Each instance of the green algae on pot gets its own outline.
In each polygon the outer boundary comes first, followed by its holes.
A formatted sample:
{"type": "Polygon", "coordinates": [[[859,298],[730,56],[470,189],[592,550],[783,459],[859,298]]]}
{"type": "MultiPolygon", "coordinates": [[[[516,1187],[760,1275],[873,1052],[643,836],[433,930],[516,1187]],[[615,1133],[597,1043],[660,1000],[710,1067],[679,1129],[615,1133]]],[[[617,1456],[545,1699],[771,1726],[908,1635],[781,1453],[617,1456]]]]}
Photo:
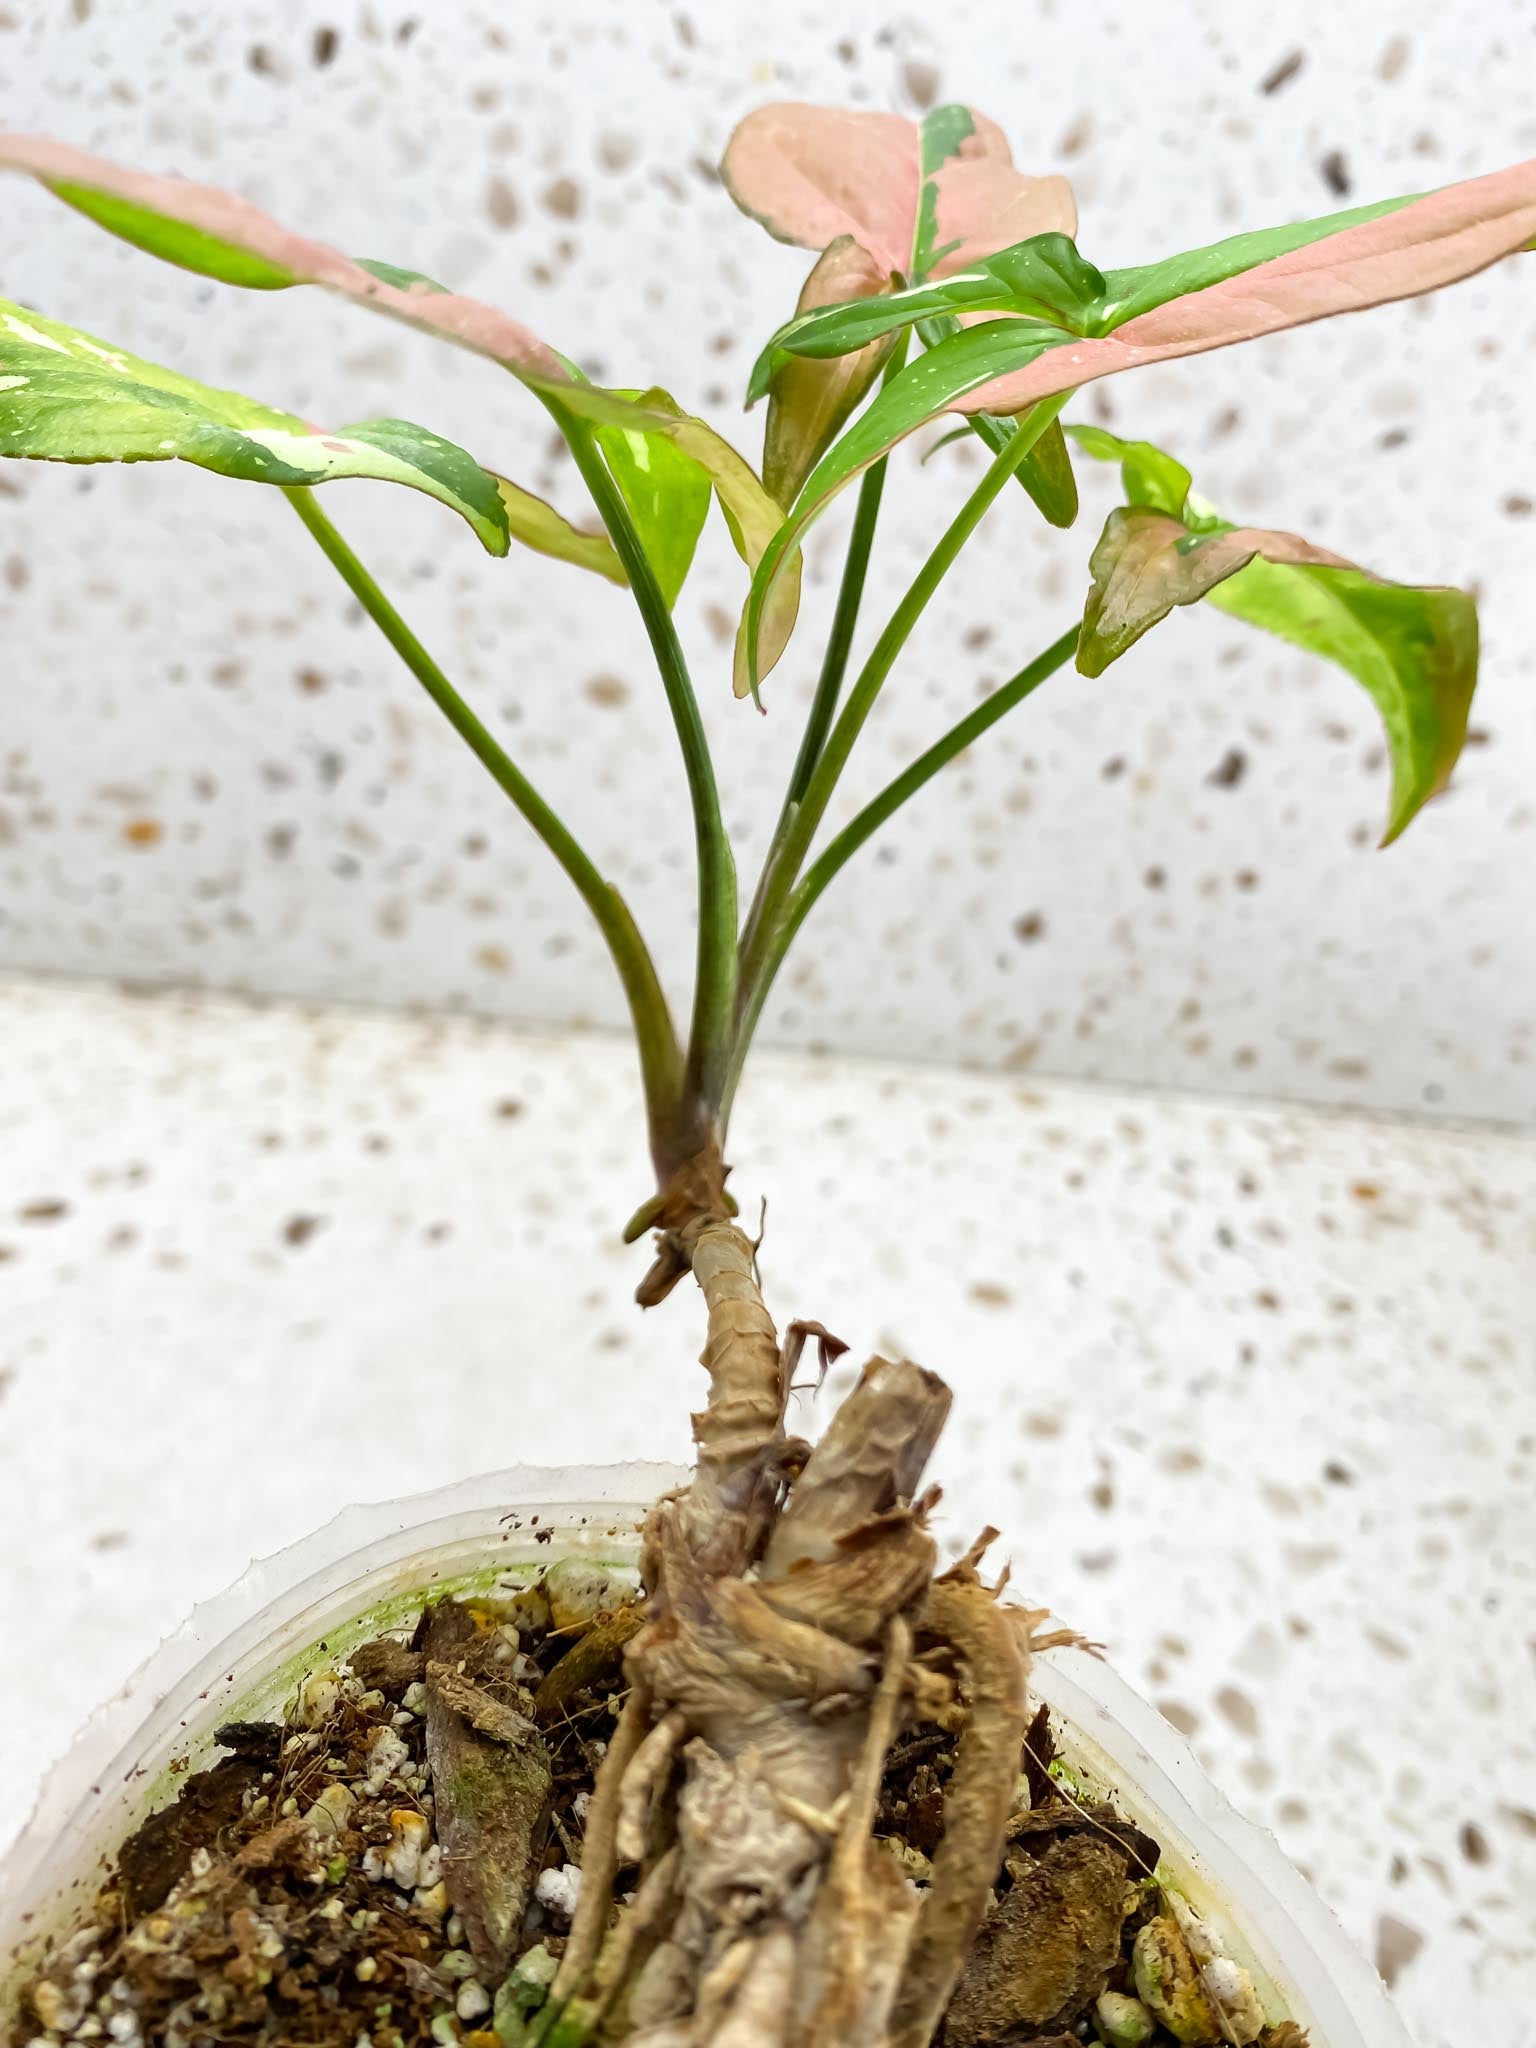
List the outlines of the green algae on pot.
{"type": "MultiPolygon", "coordinates": [[[[606,943],[633,1023],[655,1187],[612,1191],[629,1240],[656,1233],[638,1301],[651,1308],[691,1276],[705,1304],[707,1388],[692,1479],[655,1502],[640,1558],[646,1605],[625,1623],[618,1719],[594,1764],[567,1927],[546,1946],[551,1976],[506,1981],[505,2048],[535,2036],[660,2048],[928,2048],[1078,2029],[1295,2048],[1295,2024],[1316,2024],[1319,2048],[1392,2038],[1381,2006],[1316,1982],[1259,2010],[1263,1973],[1222,1947],[1222,1901],[1245,1881],[1227,1866],[1209,1900],[1171,1888],[1115,1917],[1105,1888],[1130,1871],[1129,1822],[1094,1822],[1122,1851],[1078,1853],[1068,1800],[1018,1803],[1034,1685],[1051,1698],[1034,1622],[981,1573],[985,1542],[941,1574],[922,1476],[950,1407],[944,1381],[914,1363],[873,1358],[815,1446],[787,1430],[787,1399],[803,1346],[844,1348],[818,1323],[773,1324],[727,1182],[730,1109],[769,993],[821,896],[855,854],[954,759],[1069,665],[1095,680],[1179,607],[1206,601],[1338,666],[1381,712],[1391,771],[1384,841],[1394,840],[1449,779],[1463,743],[1479,655],[1475,606],[1465,591],[1398,584],[1296,536],[1216,513],[1174,454],[1064,417],[1084,383],[1453,284],[1536,242],[1536,163],[1104,272],[1079,247],[1071,188],[1015,170],[1002,130],[969,107],[941,106],[921,120],[781,104],[749,115],[727,147],[722,180],[744,213],[817,257],[797,312],[765,342],[748,387],[767,402],[766,477],[644,370],[608,390],[510,316],[392,263],[357,262],[213,188],[124,169],[52,140],[0,136],[0,160],[139,249],[238,289],[323,288],[487,357],[555,424],[586,497],[566,515],[432,431],[395,418],[320,430],[283,407],[208,387],[35,309],[0,302],[0,456],[69,462],[182,461],[280,491],[363,611],[565,873],[606,943]],[[581,839],[445,673],[321,507],[317,488],[362,477],[429,495],[496,557],[527,549],[629,588],[649,645],[688,787],[696,954],[688,1020],[680,1030],[636,918],[581,839]],[[1087,556],[1083,605],[1048,628],[1012,615],[1028,579],[1011,576],[994,620],[1030,657],[830,836],[821,833],[862,730],[945,576],[983,519],[1075,520],[1074,451],[1118,465],[1122,498],[1087,556]],[[748,574],[726,690],[761,701],[796,623],[802,554],[823,511],[857,479],[857,509],[809,714],[754,890],[744,901],[689,659],[671,614],[713,501],[748,574]],[[953,411],[991,460],[858,660],[859,617],[892,449],[953,411]],[[1019,1999],[1019,1944],[1062,1954],[1061,1998],[1019,1999]],[[922,1815],[923,1844],[892,1831],[892,1799],[922,1815]],[[919,1743],[938,1778],[900,1785],[919,1743]],[[1115,1948],[1139,1912],[1140,1955],[1115,1948]]],[[[472,1737],[539,1756],[522,1695],[429,1644],[427,1742],[440,1764],[472,1737]]],[[[151,1801],[174,1740],[207,1744],[206,1702],[236,1678],[210,1670],[174,1730],[157,1722],[105,1774],[64,1837],[151,1801]]],[[[452,1844],[447,1883],[497,1846],[455,1791],[476,1775],[432,1766],[436,1851],[452,1844]]],[[[35,1830],[11,1867],[15,1930],[37,1932],[66,1902],[35,1830]]],[[[410,1572],[327,1613],[341,1646],[421,1600],[410,1572]]],[[[281,1695],[322,1638],[295,1623],[290,1638],[230,1659],[281,1695]]],[[[473,1585],[515,1538],[483,1529],[442,1578],[473,1585]]],[[[314,1989],[269,1928],[240,1965],[314,1989]]],[[[350,1742],[384,1736],[339,1677],[350,1742]]],[[[484,2018],[480,1980],[464,2011],[433,2015],[439,2039],[484,2018]]],[[[402,1870],[421,1849],[421,1813],[387,1851],[402,1870]]],[[[1337,1986],[1353,1987],[1359,1966],[1324,1939],[1337,1986]]],[[[192,2012],[189,2045],[217,2033],[220,2015],[192,2012]]],[[[1269,1906],[1245,1923],[1257,1966],[1269,1906]]],[[[1117,1800],[1141,1781],[1115,1767],[1117,1800]]]]}
{"type": "MultiPolygon", "coordinates": [[[[621,1568],[634,1563],[648,1506],[686,1476],[663,1467],[629,1467],[551,1473],[523,1469],[481,1478],[398,1503],[351,1510],[293,1549],[253,1567],[233,1589],[202,1607],[87,1728],[48,1781],[36,1815],[0,1872],[0,1947],[10,1960],[0,2012],[14,2030],[18,1988],[79,1926],[127,1834],[188,1779],[178,1765],[206,1763],[215,1727],[276,1715],[307,1672],[330,1669],[359,1644],[388,1629],[410,1630],[424,1600],[526,1585],[556,1559],[572,1557],[621,1568]]],[[[1237,1816],[1208,1783],[1183,1739],[1093,1656],[1058,1648],[1036,1659],[1030,1689],[1049,1710],[1058,1760],[1050,1778],[1085,1805],[1106,1794],[1125,1821],[1159,1843],[1165,1891],[1198,1914],[1257,1987],[1268,2021],[1293,2020],[1331,2048],[1406,2048],[1381,1982],[1268,1836],[1237,1816]]]]}

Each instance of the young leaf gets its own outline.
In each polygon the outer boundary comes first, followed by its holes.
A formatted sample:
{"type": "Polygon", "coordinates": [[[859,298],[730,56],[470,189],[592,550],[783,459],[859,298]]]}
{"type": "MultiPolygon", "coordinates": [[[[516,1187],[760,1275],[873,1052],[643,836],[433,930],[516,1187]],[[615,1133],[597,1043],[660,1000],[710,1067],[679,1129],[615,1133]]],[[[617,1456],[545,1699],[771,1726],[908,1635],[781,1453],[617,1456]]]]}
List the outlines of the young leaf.
{"type": "MultiPolygon", "coordinates": [[[[668,437],[614,424],[599,424],[595,433],[609,469],[629,507],[638,534],[669,611],[682,589],[711,500],[710,476],[668,437]]],[[[639,396],[626,391],[615,395],[627,400],[639,396]]]]}
{"type": "MultiPolygon", "coordinates": [[[[1079,505],[1075,476],[1059,419],[1053,419],[1026,457],[1016,475],[1048,523],[1060,529],[1070,528],[1076,519],[1079,505]]],[[[972,415],[968,427],[995,454],[1000,452],[1017,429],[1016,421],[987,414],[972,415]]]]}
{"type": "Polygon", "coordinates": [[[409,422],[383,419],[329,432],[234,393],[215,390],[20,307],[0,300],[0,456],[86,463],[178,459],[232,477],[278,485],[312,485],[347,476],[398,482],[429,494],[464,517],[490,552],[503,556],[509,547],[509,516],[496,480],[459,447],[409,422]]]}
{"type": "Polygon", "coordinates": [[[1536,233],[1536,163],[1535,159],[1407,201],[1326,222],[1321,237],[1134,316],[1114,333],[1076,341],[1038,323],[995,319],[964,330],[928,352],[888,385],[819,463],[759,569],[748,602],[748,642],[774,579],[832,497],[903,438],[945,410],[1015,414],[1039,401],[1123,370],[1229,345],[1332,315],[1434,290],[1475,273],[1527,245],[1536,233]]]}
{"type": "Polygon", "coordinates": [[[1385,582],[1290,533],[1213,525],[1192,532],[1181,519],[1143,505],[1112,512],[1090,562],[1092,584],[1079,639],[1077,666],[1084,675],[1098,675],[1174,607],[1207,598],[1221,608],[1346,668],[1372,696],[1384,721],[1392,767],[1392,799],[1383,845],[1396,838],[1420,807],[1446,783],[1462,746],[1477,671],[1478,631],[1473,599],[1454,588],[1404,586],[1385,582]]]}
{"type": "Polygon", "coordinates": [[[1070,186],[1060,177],[1031,178],[1014,170],[1006,141],[997,126],[964,107],[935,108],[920,125],[893,114],[845,111],[797,103],[779,103],[749,114],[733,132],[720,167],[732,199],[777,239],[821,251],[844,234],[859,242],[882,272],[918,278],[929,270],[959,269],[993,250],[1052,229],[1073,233],[1077,221],[1070,186]]]}
{"type": "MultiPolygon", "coordinates": [[[[851,353],[838,350],[835,362],[786,359],[771,378],[763,460],[763,483],[778,505],[788,507],[807,475],[877,378],[895,342],[893,337],[877,339],[851,353]]],[[[816,262],[799,297],[797,313],[814,317],[814,308],[871,298],[885,292],[889,281],[852,237],[840,237],[816,262]]]]}

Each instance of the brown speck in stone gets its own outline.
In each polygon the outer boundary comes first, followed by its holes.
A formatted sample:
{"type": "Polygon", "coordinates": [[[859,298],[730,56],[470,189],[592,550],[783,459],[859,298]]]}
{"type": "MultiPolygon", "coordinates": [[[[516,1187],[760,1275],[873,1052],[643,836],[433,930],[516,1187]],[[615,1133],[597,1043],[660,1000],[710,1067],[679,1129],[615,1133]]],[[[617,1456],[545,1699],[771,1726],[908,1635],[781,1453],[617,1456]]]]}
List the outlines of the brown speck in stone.
{"type": "Polygon", "coordinates": [[[934,105],[938,97],[940,77],[937,67],[925,61],[913,59],[904,64],[902,74],[905,91],[913,104],[920,109],[928,109],[934,105]]]}
{"type": "Polygon", "coordinates": [[[1279,60],[1261,80],[1259,90],[1264,96],[1271,96],[1280,91],[1300,73],[1306,61],[1305,52],[1299,49],[1294,49],[1279,60]]]}
{"type": "Polygon", "coordinates": [[[638,152],[638,144],[632,136],[616,131],[608,131],[599,138],[597,151],[600,164],[606,170],[617,173],[627,169],[635,162],[638,152]]]}
{"type": "Polygon", "coordinates": [[[1379,1973],[1389,1989],[1395,1985],[1401,1973],[1414,1959],[1424,1946],[1424,1938],[1419,1931],[1392,1915],[1382,1914],[1377,1921],[1375,1945],[1375,1962],[1379,1973]]]}
{"type": "Polygon", "coordinates": [[[305,1214],[295,1214],[284,1225],[281,1233],[284,1243],[292,1247],[302,1246],[322,1227],[325,1219],[317,1215],[305,1214]]]}
{"type": "Polygon", "coordinates": [[[1246,754],[1239,748],[1230,748],[1217,765],[1206,777],[1206,781],[1210,786],[1226,789],[1235,788],[1241,783],[1247,771],[1248,763],[1246,754]]]}
{"type": "Polygon", "coordinates": [[[1015,919],[1012,928],[1015,936],[1023,943],[1031,943],[1042,937],[1046,928],[1045,916],[1039,912],[1028,912],[1015,919]]]}
{"type": "Polygon", "coordinates": [[[1402,74],[1409,57],[1411,46],[1408,38],[1400,34],[1390,38],[1383,50],[1377,66],[1377,75],[1384,82],[1393,82],[1402,74]]]}
{"type": "Polygon", "coordinates": [[[1354,1475],[1352,1469],[1335,1459],[1326,1460],[1323,1469],[1323,1477],[1328,1483],[1338,1485],[1354,1485],[1354,1475]]]}
{"type": "Polygon", "coordinates": [[[311,666],[306,666],[297,671],[296,680],[299,689],[306,694],[316,695],[321,693],[328,687],[328,681],[323,672],[311,666]]]}
{"type": "Polygon", "coordinates": [[[1250,868],[1239,870],[1234,879],[1238,889],[1245,892],[1252,892],[1258,885],[1259,877],[1256,871],[1250,868]]]}
{"type": "Polygon", "coordinates": [[[494,226],[501,229],[510,228],[519,220],[521,208],[511,184],[501,175],[492,173],[487,183],[485,203],[487,213],[494,226]]]}
{"type": "Polygon", "coordinates": [[[1491,744],[1493,735],[1489,729],[1480,727],[1469,727],[1465,733],[1464,744],[1469,747],[1482,747],[1491,744]]]}
{"type": "Polygon", "coordinates": [[[500,1120],[514,1120],[523,1114],[524,1106],[520,1099],[509,1096],[498,1100],[494,1107],[493,1115],[500,1120]]]}
{"type": "Polygon", "coordinates": [[[1529,1837],[1536,1838],[1536,1811],[1511,1803],[1500,1803],[1498,1811],[1501,1817],[1519,1832],[1529,1837]]]}
{"type": "Polygon", "coordinates": [[[128,1532],[121,1530],[110,1529],[99,1532],[90,1538],[90,1545],[93,1550],[104,1553],[119,1550],[128,1546],[130,1539],[128,1532]]]}
{"type": "Polygon", "coordinates": [[[629,686],[619,677],[604,673],[590,677],[583,687],[583,693],[592,703],[605,708],[617,708],[628,700],[630,693],[629,686]]]}
{"type": "Polygon", "coordinates": [[[1529,517],[1536,508],[1536,501],[1524,493],[1511,493],[1504,498],[1502,508],[1506,515],[1520,518],[1529,517]]]}
{"type": "Polygon", "coordinates": [[[1174,1700],[1160,1700],[1155,1703],[1159,1712],[1167,1722],[1187,1738],[1192,1738],[1200,1725],[1199,1713],[1182,1703],[1174,1700]]]}
{"type": "Polygon", "coordinates": [[[971,1300],[986,1307],[1002,1309],[1012,1304],[1013,1296],[1011,1290],[996,1282],[982,1280],[971,1283],[967,1293],[971,1300]]]}
{"type": "Polygon", "coordinates": [[[28,1223],[49,1223],[61,1220],[70,1213],[70,1204],[61,1198],[48,1197],[35,1199],[22,1205],[18,1213],[21,1221],[28,1223]]]}
{"type": "Polygon", "coordinates": [[[839,61],[845,65],[852,65],[857,59],[857,47],[852,39],[845,37],[840,39],[835,46],[835,53],[839,61]]]}
{"type": "Polygon", "coordinates": [[[1103,763],[1100,771],[1102,779],[1110,781],[1120,778],[1125,773],[1126,763],[1123,757],[1115,756],[1109,758],[1103,763]]]}
{"type": "Polygon", "coordinates": [[[512,963],[509,955],[503,947],[491,943],[477,949],[474,957],[477,965],[484,971],[495,975],[504,976],[510,972],[512,963]]]}
{"type": "Polygon", "coordinates": [[[1459,1833],[1459,1840],[1462,1853],[1467,1861],[1475,1865],[1485,1865],[1490,1859],[1490,1848],[1486,1835],[1476,1822],[1468,1821],[1462,1824],[1459,1833]]]}
{"type": "Polygon", "coordinates": [[[4,569],[4,579],[7,587],[14,591],[19,591],[25,588],[29,581],[30,573],[27,563],[20,555],[12,554],[6,558],[4,569]]]}
{"type": "Polygon", "coordinates": [[[1219,1688],[1215,1695],[1216,1705],[1229,1724],[1241,1734],[1252,1738],[1258,1731],[1258,1714],[1252,1702],[1240,1688],[1228,1685],[1219,1688]]]}
{"type": "Polygon", "coordinates": [[[1348,196],[1352,189],[1352,180],[1344,153],[1337,148],[1327,152],[1319,162],[1318,169],[1329,191],[1336,197],[1342,198],[1348,196]]]}
{"type": "Polygon", "coordinates": [[[1090,144],[1094,134],[1094,118],[1091,112],[1084,112],[1075,118],[1057,143],[1057,153],[1061,158],[1071,159],[1081,155],[1090,144]]]}
{"type": "Polygon", "coordinates": [[[1146,887],[1153,890],[1162,890],[1166,884],[1166,872],[1162,867],[1153,865],[1144,872],[1143,881],[1146,887]]]}
{"type": "Polygon", "coordinates": [[[266,836],[268,851],[272,858],[280,860],[288,857],[292,850],[296,840],[297,832],[295,827],[290,825],[279,825],[270,828],[266,836]]]}
{"type": "Polygon", "coordinates": [[[164,837],[164,826],[159,820],[148,818],[139,818],[125,822],[122,828],[122,837],[127,844],[135,847],[146,848],[158,845],[164,837]]]}
{"type": "Polygon", "coordinates": [[[1256,1305],[1270,1312],[1278,1312],[1281,1306],[1279,1298],[1271,1289],[1261,1289],[1256,1291],[1253,1298],[1256,1305]]]}
{"type": "Polygon", "coordinates": [[[402,19],[397,25],[394,33],[396,44],[403,46],[410,42],[418,30],[419,22],[417,18],[408,16],[402,19]]]}
{"type": "Polygon", "coordinates": [[[558,219],[574,220],[580,214],[582,202],[580,190],[575,181],[566,176],[554,181],[543,193],[543,202],[547,210],[558,219]]]}
{"type": "Polygon", "coordinates": [[[247,55],[247,68],[255,75],[279,79],[284,76],[284,68],[266,45],[258,43],[250,46],[247,55]]]}
{"type": "MultiPolygon", "coordinates": [[[[18,1255],[14,1247],[0,1242],[0,1265],[15,1259],[18,1255]]],[[[9,1375],[0,1369],[0,1393],[3,1393],[5,1387],[9,1381],[9,1375]]]]}
{"type": "Polygon", "coordinates": [[[311,42],[312,60],[316,68],[325,68],[334,60],[339,44],[339,35],[334,27],[323,25],[315,29],[311,42]]]}
{"type": "Polygon", "coordinates": [[[989,624],[982,622],[967,627],[962,636],[962,644],[969,652],[979,652],[989,645],[993,637],[993,627],[989,624]]]}

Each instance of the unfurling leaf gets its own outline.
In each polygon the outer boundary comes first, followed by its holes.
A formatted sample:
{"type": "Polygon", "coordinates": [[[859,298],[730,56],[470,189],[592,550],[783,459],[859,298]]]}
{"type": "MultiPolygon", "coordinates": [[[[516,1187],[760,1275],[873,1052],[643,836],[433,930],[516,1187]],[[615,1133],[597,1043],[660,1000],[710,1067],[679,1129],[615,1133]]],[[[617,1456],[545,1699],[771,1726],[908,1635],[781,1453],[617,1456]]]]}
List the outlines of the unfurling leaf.
{"type": "MultiPolygon", "coordinates": [[[[786,358],[772,376],[764,444],[763,481],[770,495],[783,507],[790,505],[804,480],[878,376],[894,345],[894,332],[852,352],[834,351],[835,361],[786,358]]],[[[813,268],[800,295],[796,314],[814,316],[815,309],[873,298],[887,290],[889,280],[866,251],[848,235],[830,244],[813,268]]]]}
{"type": "Polygon", "coordinates": [[[1076,340],[1042,321],[987,319],[944,340],[892,380],[817,464],[757,573],[748,602],[748,643],[775,579],[802,544],[805,532],[838,492],[908,435],[946,410],[1013,415],[1084,383],[1162,360],[1204,352],[1341,313],[1425,293],[1473,274],[1528,245],[1536,231],[1535,159],[1422,196],[1232,240],[1135,272],[1110,273],[1096,321],[1111,331],[1076,340]]]}
{"type": "MultiPolygon", "coordinates": [[[[1447,587],[1413,587],[1386,582],[1293,534],[1225,525],[1206,514],[1193,531],[1183,518],[1143,503],[1112,512],[1090,561],[1092,583],[1081,630],[1077,666],[1085,675],[1098,675],[1174,607],[1207,598],[1218,607],[1340,665],[1367,689],[1384,721],[1392,769],[1392,798],[1383,844],[1397,837],[1421,806],[1445,785],[1461,749],[1477,672],[1478,634],[1475,604],[1466,593],[1447,587]]],[[[1163,493],[1167,477],[1156,477],[1150,488],[1163,493]]]]}
{"type": "Polygon", "coordinates": [[[409,422],[383,419],[329,432],[234,393],[213,389],[18,306],[0,300],[0,456],[84,463],[182,460],[227,476],[283,486],[311,485],[355,476],[402,483],[432,496],[464,517],[490,552],[504,556],[509,546],[509,514],[498,482],[461,448],[409,422]]]}
{"type": "Polygon", "coordinates": [[[964,106],[938,107],[920,125],[893,114],[845,111],[797,103],[779,103],[750,113],[733,132],[721,165],[722,179],[737,204],[778,239],[820,251],[847,235],[865,249],[882,273],[915,279],[963,268],[998,249],[1053,229],[1070,235],[1077,225],[1071,187],[1060,177],[1029,177],[1014,169],[1006,140],[997,126],[964,106]]]}

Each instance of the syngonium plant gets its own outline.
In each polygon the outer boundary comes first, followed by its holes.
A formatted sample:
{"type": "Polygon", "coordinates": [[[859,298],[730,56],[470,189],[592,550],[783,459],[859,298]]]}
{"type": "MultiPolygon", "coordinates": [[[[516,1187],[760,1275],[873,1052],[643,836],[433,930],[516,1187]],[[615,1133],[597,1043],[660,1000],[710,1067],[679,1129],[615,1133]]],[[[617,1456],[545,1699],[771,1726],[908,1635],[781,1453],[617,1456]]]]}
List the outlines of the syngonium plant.
{"type": "Polygon", "coordinates": [[[721,169],[729,195],[776,238],[817,252],[797,308],[757,357],[747,396],[768,401],[761,472],[663,388],[606,390],[513,318],[390,263],[354,261],[215,189],[123,169],[50,140],[0,138],[0,164],[31,174],[76,210],[143,250],[225,284],[265,291],[315,284],[490,358],[553,417],[602,526],[590,531],[444,438],[396,418],[330,429],[160,367],[21,305],[0,304],[0,454],[75,462],[178,460],[280,489],[364,610],[567,873],[607,941],[635,1026],[656,1187],[627,1228],[659,1235],[638,1299],[653,1304],[690,1270],[706,1299],[708,1388],[691,1487],[654,1511],[647,1539],[648,1624],[628,1647],[629,1698],[593,1793],[583,1848],[584,1884],[552,1998],[527,2024],[529,2040],[924,2048],[939,2025],[987,1905],[1020,1761],[1030,1616],[999,1603],[971,1558],[939,1578],[919,1480],[949,1405],[943,1382],[912,1364],[873,1359],[813,1450],[785,1432],[789,1377],[814,1324],[775,1333],[724,1178],[730,1104],[767,994],[808,913],[850,857],[937,773],[1064,666],[1095,677],[1175,607],[1203,599],[1347,670],[1378,706],[1392,766],[1387,841],[1446,783],[1462,746],[1478,660],[1476,608],[1461,590],[1396,584],[1290,534],[1233,522],[1204,501],[1172,454],[1059,417],[1086,383],[1448,285],[1536,242],[1536,160],[1434,191],[1231,238],[1127,269],[1102,271],[1077,249],[1075,201],[1065,180],[1016,171],[1001,130],[968,107],[943,106],[921,120],[783,104],[752,113],[732,135],[721,169]],[[358,475],[411,485],[457,512],[494,556],[526,547],[629,586],[684,759],[697,852],[697,963],[687,1031],[675,1028],[651,955],[622,897],[423,646],[322,509],[315,487],[358,475]],[[917,621],[969,537],[1016,477],[1051,525],[1076,518],[1072,450],[1119,465],[1123,498],[1091,549],[1083,612],[815,849],[844,766],[917,621]],[[732,666],[735,693],[757,699],[796,622],[801,552],[820,513],[857,480],[857,507],[818,681],[763,869],[745,917],[691,672],[671,616],[712,498],[750,575],[732,666]],[[991,459],[856,667],[856,626],[891,450],[949,413],[991,459]],[[962,1726],[943,1844],[921,1897],[870,1843],[881,1759],[897,1731],[948,1698],[962,1726]],[[666,1801],[675,1801],[677,1847],[617,1914],[613,1881],[666,1801]]]}

